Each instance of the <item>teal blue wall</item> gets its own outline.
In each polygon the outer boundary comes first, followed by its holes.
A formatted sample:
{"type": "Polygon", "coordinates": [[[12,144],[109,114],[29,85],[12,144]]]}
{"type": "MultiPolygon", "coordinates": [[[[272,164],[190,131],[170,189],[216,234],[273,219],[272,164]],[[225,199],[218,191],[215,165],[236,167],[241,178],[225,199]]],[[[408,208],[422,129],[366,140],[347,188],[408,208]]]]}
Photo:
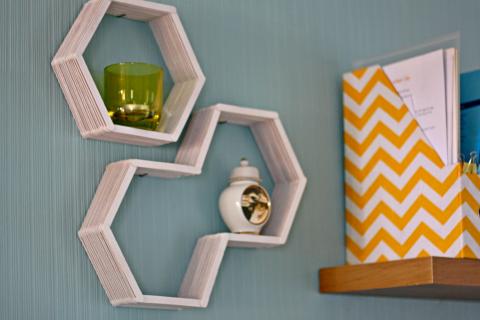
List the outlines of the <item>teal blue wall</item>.
{"type": "MultiPolygon", "coordinates": [[[[349,69],[353,61],[414,45],[459,30],[461,37],[462,71],[480,68],[480,2],[476,0],[362,0],[240,0],[166,0],[177,7],[207,80],[196,108],[220,102],[270,109],[279,112],[309,182],[287,245],[274,249],[262,250],[232,249],[227,251],[208,309],[181,312],[114,308],[110,306],[76,235],[106,164],[112,161],[129,158],[173,161],[177,144],[156,148],[143,148],[81,139],[50,66],[51,58],[80,10],[83,0],[0,0],[0,319],[92,319],[99,320],[122,319],[273,319],[478,319],[480,303],[320,295],[317,286],[317,271],[319,267],[344,263],[340,75],[349,69]]],[[[130,189],[113,228],[144,292],[155,294],[174,294],[184,272],[196,238],[202,234],[226,230],[216,210],[216,200],[230,169],[242,155],[246,155],[266,173],[249,131],[223,125],[217,133],[202,176],[169,182],[151,178],[137,178],[130,189]]],[[[142,25],[117,21],[112,18],[105,21],[85,57],[95,75],[111,59],[145,60],[161,63],[161,59],[142,25]]],[[[268,175],[265,184],[272,186],[268,175]]]]}

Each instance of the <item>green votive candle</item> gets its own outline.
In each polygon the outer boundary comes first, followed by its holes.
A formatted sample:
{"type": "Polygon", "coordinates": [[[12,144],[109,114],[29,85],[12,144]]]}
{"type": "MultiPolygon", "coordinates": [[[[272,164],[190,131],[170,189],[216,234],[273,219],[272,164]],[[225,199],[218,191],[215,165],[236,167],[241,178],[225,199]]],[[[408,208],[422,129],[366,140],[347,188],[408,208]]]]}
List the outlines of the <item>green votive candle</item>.
{"type": "Polygon", "coordinates": [[[125,62],[109,65],[104,70],[104,99],[110,118],[116,124],[150,130],[156,130],[161,118],[163,103],[163,68],[152,64],[132,62],[125,62]]]}

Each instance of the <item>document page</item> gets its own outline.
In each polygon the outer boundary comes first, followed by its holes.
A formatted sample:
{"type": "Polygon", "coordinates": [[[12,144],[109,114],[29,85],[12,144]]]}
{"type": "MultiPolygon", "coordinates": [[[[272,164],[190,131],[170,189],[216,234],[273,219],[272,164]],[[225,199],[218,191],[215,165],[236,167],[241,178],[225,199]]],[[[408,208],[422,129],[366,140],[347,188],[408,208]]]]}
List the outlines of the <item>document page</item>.
{"type": "Polygon", "coordinates": [[[433,52],[390,64],[383,68],[396,90],[407,106],[410,112],[418,122],[426,137],[437,152],[444,164],[448,164],[449,157],[447,133],[446,104],[445,66],[444,61],[444,50],[438,50],[433,52]]]}
{"type": "Polygon", "coordinates": [[[447,120],[447,126],[448,148],[450,157],[449,164],[457,163],[460,151],[460,110],[459,95],[458,60],[458,54],[456,48],[450,48],[445,50],[445,67],[446,89],[447,120]]]}
{"type": "Polygon", "coordinates": [[[451,163],[453,152],[452,146],[453,144],[453,112],[454,114],[453,105],[453,86],[452,75],[453,77],[454,52],[451,50],[445,50],[444,55],[445,76],[446,96],[446,109],[447,131],[447,150],[449,150],[448,157],[448,162],[451,163]]]}

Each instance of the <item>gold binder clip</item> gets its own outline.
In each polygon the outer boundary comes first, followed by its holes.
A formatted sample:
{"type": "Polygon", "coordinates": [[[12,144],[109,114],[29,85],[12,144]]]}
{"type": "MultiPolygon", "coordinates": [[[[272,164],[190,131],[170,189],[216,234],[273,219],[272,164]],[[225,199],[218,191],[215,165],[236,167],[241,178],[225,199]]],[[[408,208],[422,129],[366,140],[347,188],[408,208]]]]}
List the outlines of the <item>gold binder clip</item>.
{"type": "Polygon", "coordinates": [[[470,158],[468,162],[469,163],[464,163],[463,168],[463,173],[468,174],[476,174],[477,172],[477,153],[474,151],[473,150],[470,154],[470,158]]]}

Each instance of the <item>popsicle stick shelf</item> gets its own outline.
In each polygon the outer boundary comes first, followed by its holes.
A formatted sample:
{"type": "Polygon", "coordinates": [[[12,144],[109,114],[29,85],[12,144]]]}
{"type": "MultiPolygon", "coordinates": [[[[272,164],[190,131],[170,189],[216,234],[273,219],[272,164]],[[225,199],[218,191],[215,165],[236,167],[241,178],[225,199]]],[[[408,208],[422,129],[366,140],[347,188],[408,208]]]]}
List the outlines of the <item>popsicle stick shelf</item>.
{"type": "Polygon", "coordinates": [[[220,104],[200,110],[194,114],[184,139],[177,154],[175,163],[156,162],[140,160],[125,160],[108,165],[79,232],[79,236],[111,303],[117,306],[168,308],[206,307],[225,251],[227,247],[240,247],[255,248],[279,246],[286,242],[307,181],[300,166],[277,113],[261,110],[220,104]],[[272,196],[272,215],[261,235],[253,235],[222,233],[204,236],[198,240],[177,297],[151,296],[142,293],[112,232],[111,225],[121,203],[132,180],[135,175],[147,175],[162,178],[175,178],[200,174],[216,128],[219,122],[224,122],[250,127],[275,184],[272,196]]]}
{"type": "Polygon", "coordinates": [[[54,57],[52,62],[52,66],[82,137],[116,142],[149,146],[160,145],[177,141],[193,108],[195,102],[205,82],[205,78],[200,67],[175,8],[171,6],[139,0],[90,0],[84,6],[54,57]],[[158,131],[151,131],[118,125],[114,124],[108,115],[107,110],[83,57],[83,53],[91,40],[105,14],[123,17],[129,19],[143,21],[149,24],[159,47],[174,84],[165,103],[158,131]]]}
{"type": "Polygon", "coordinates": [[[480,299],[480,261],[476,259],[467,259],[436,257],[427,257],[411,259],[354,265],[349,265],[319,269],[320,292],[325,293],[349,294],[401,297],[474,300],[480,299]]]}

